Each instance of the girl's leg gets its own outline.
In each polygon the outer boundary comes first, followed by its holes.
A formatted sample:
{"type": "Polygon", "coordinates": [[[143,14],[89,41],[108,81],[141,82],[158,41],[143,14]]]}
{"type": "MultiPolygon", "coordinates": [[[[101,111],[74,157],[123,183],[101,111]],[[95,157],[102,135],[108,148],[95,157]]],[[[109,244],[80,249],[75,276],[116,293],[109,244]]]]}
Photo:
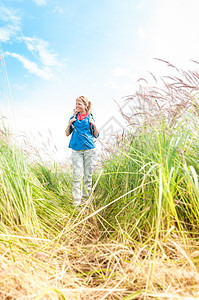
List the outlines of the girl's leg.
{"type": "Polygon", "coordinates": [[[72,190],[74,201],[74,205],[77,206],[81,204],[82,192],[82,188],[83,170],[83,151],[77,151],[73,150],[72,153],[73,174],[73,190],[72,190]]]}
{"type": "Polygon", "coordinates": [[[94,163],[95,153],[95,149],[90,149],[88,150],[84,150],[84,161],[83,159],[84,167],[84,180],[83,197],[85,201],[91,193],[92,185],[92,176],[94,163]]]}

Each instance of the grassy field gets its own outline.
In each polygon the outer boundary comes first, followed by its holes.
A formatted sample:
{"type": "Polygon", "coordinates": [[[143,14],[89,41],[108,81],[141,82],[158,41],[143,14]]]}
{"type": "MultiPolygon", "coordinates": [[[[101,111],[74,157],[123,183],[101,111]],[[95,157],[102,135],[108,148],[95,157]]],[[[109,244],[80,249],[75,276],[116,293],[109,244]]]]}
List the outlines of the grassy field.
{"type": "Polygon", "coordinates": [[[2,128],[0,143],[0,299],[119,299],[123,300],[140,299],[199,299],[199,185],[198,181],[199,167],[199,148],[198,119],[199,115],[198,96],[198,73],[178,71],[179,77],[169,78],[162,80],[162,89],[146,85],[141,87],[134,96],[127,99],[135,106],[132,116],[124,115],[129,129],[128,133],[119,137],[114,145],[110,145],[94,175],[94,183],[92,201],[80,210],[75,210],[72,205],[72,173],[69,161],[67,168],[55,164],[51,168],[46,164],[39,161],[31,161],[27,153],[17,147],[8,133],[2,128]]]}

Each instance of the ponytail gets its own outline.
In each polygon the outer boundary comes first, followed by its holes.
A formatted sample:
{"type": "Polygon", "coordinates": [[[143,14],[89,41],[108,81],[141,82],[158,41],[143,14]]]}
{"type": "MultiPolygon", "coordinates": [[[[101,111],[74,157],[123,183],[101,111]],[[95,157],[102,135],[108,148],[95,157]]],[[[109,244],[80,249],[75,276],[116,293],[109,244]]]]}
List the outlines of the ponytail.
{"type": "Polygon", "coordinates": [[[92,102],[90,100],[88,101],[87,110],[88,114],[90,114],[92,110],[92,102]]]}

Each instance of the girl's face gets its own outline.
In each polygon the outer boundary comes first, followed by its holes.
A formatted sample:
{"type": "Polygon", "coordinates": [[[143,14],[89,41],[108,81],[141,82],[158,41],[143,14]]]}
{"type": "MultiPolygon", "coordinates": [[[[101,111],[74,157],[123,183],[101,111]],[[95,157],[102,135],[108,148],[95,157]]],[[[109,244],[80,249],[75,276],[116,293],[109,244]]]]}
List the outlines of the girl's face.
{"type": "Polygon", "coordinates": [[[76,112],[79,112],[81,114],[86,114],[86,108],[87,108],[83,101],[82,101],[79,99],[77,99],[76,102],[76,112]]]}

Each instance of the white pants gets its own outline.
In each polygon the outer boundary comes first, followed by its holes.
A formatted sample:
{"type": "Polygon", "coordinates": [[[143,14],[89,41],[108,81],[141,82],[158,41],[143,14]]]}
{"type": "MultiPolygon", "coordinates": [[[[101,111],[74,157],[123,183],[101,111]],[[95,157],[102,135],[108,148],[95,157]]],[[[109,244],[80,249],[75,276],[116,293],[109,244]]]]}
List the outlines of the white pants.
{"type": "Polygon", "coordinates": [[[92,186],[92,177],[94,161],[95,153],[95,149],[91,149],[87,150],[72,150],[72,154],[73,174],[73,191],[74,205],[77,206],[81,204],[82,198],[83,196],[83,200],[86,201],[91,192],[92,186]]]}

